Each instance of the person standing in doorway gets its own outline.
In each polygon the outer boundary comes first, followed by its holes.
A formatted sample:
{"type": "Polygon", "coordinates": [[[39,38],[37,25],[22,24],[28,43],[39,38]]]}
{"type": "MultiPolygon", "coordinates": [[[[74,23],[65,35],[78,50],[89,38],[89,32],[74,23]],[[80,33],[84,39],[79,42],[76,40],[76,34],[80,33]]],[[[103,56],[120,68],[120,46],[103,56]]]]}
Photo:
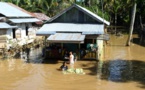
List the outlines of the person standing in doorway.
{"type": "Polygon", "coordinates": [[[71,55],[69,55],[69,59],[70,67],[73,68],[74,68],[74,56],[72,52],[68,53],[71,55]]]}

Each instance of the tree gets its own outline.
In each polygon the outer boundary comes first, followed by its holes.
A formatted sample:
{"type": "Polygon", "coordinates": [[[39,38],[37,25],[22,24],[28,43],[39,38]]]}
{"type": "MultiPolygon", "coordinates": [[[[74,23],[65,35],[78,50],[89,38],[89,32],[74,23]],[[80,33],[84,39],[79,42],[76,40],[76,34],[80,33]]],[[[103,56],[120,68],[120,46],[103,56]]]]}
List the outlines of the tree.
{"type": "Polygon", "coordinates": [[[128,23],[129,22],[130,8],[132,5],[131,0],[104,0],[104,4],[103,5],[104,11],[108,12],[109,13],[111,18],[110,17],[110,22],[114,22],[115,23],[111,23],[115,25],[115,33],[116,31],[116,26],[118,23],[118,18],[121,18],[122,23],[127,22],[128,23]]]}
{"type": "Polygon", "coordinates": [[[135,19],[136,11],[137,4],[138,3],[134,2],[132,13],[132,17],[130,25],[130,29],[128,37],[127,44],[125,45],[130,46],[130,42],[132,38],[132,34],[133,32],[135,19]]]}
{"type": "MultiPolygon", "coordinates": [[[[143,7],[145,7],[145,1],[143,0],[141,0],[137,1],[139,0],[134,0],[133,5],[132,17],[131,20],[130,29],[127,42],[126,46],[130,46],[130,43],[131,41],[134,28],[135,16],[137,11],[140,15],[139,16],[140,20],[139,18],[140,21],[140,26],[142,31],[143,29],[142,22],[141,18],[142,20],[141,15],[144,16],[145,14],[143,7]],[[137,4],[139,4],[139,7],[137,7],[137,4]]],[[[140,38],[142,39],[142,35],[140,38]]]]}

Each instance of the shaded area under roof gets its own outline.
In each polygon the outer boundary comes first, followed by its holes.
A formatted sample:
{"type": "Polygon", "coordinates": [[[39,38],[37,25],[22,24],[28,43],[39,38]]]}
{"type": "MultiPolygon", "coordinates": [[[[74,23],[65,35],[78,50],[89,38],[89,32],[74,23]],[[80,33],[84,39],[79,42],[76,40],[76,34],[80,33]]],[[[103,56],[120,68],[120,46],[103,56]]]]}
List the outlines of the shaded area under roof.
{"type": "Polygon", "coordinates": [[[38,30],[36,34],[39,35],[47,35],[54,34],[60,32],[67,32],[71,33],[69,32],[81,33],[85,35],[87,34],[90,35],[88,34],[92,35],[99,34],[104,34],[104,25],[102,24],[85,24],[71,23],[48,23],[50,24],[45,24],[38,30]]]}
{"type": "Polygon", "coordinates": [[[17,26],[12,26],[6,23],[2,22],[0,22],[0,29],[4,29],[13,28],[17,28],[17,26]]]}
{"type": "Polygon", "coordinates": [[[6,16],[7,17],[33,17],[31,15],[26,12],[27,11],[17,6],[10,3],[2,2],[0,2],[0,14],[2,14],[6,16]]]}
{"type": "Polygon", "coordinates": [[[57,33],[53,35],[51,35],[46,39],[50,42],[57,43],[83,43],[85,38],[85,35],[83,35],[80,33],[57,33]]]}
{"type": "Polygon", "coordinates": [[[14,19],[9,19],[11,22],[16,23],[23,23],[34,22],[38,22],[42,21],[35,18],[16,18],[14,19]]]}

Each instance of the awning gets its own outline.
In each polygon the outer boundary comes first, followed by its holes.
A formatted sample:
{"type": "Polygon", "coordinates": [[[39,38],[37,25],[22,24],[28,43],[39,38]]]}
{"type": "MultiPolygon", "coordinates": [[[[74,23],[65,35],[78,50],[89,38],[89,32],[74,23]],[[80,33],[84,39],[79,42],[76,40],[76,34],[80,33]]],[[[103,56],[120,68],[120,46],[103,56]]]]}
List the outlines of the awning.
{"type": "Polygon", "coordinates": [[[86,24],[72,23],[48,23],[50,24],[45,24],[37,31],[36,35],[48,35],[56,33],[58,33],[63,32],[61,33],[67,32],[71,33],[73,32],[77,33],[81,33],[85,35],[94,35],[98,34],[96,35],[100,34],[104,34],[104,25],[102,24],[86,24]]]}
{"type": "Polygon", "coordinates": [[[36,33],[37,36],[47,36],[52,35],[56,33],[55,31],[47,31],[49,30],[42,31],[38,30],[36,33]]]}
{"type": "Polygon", "coordinates": [[[17,28],[17,26],[12,26],[6,23],[2,22],[0,22],[0,29],[4,29],[13,28],[17,28]]]}
{"type": "Polygon", "coordinates": [[[57,43],[83,43],[85,38],[85,35],[83,35],[80,33],[57,33],[53,35],[51,35],[46,39],[50,42],[57,43]]]}
{"type": "Polygon", "coordinates": [[[34,22],[38,22],[42,21],[35,18],[16,18],[14,19],[9,19],[11,22],[16,23],[29,23],[30,21],[30,23],[34,22]]]}

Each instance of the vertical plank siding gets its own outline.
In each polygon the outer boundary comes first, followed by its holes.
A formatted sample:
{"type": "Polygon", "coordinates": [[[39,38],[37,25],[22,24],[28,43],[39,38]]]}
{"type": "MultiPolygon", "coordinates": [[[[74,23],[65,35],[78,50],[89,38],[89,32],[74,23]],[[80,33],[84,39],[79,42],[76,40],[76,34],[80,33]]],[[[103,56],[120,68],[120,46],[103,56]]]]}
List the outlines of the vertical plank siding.
{"type": "Polygon", "coordinates": [[[97,24],[95,23],[101,24],[95,20],[91,17],[90,17],[83,12],[75,8],[72,8],[72,9],[68,11],[59,17],[54,20],[53,22],[57,22],[58,24],[58,22],[69,23],[94,23],[97,24]]]}

